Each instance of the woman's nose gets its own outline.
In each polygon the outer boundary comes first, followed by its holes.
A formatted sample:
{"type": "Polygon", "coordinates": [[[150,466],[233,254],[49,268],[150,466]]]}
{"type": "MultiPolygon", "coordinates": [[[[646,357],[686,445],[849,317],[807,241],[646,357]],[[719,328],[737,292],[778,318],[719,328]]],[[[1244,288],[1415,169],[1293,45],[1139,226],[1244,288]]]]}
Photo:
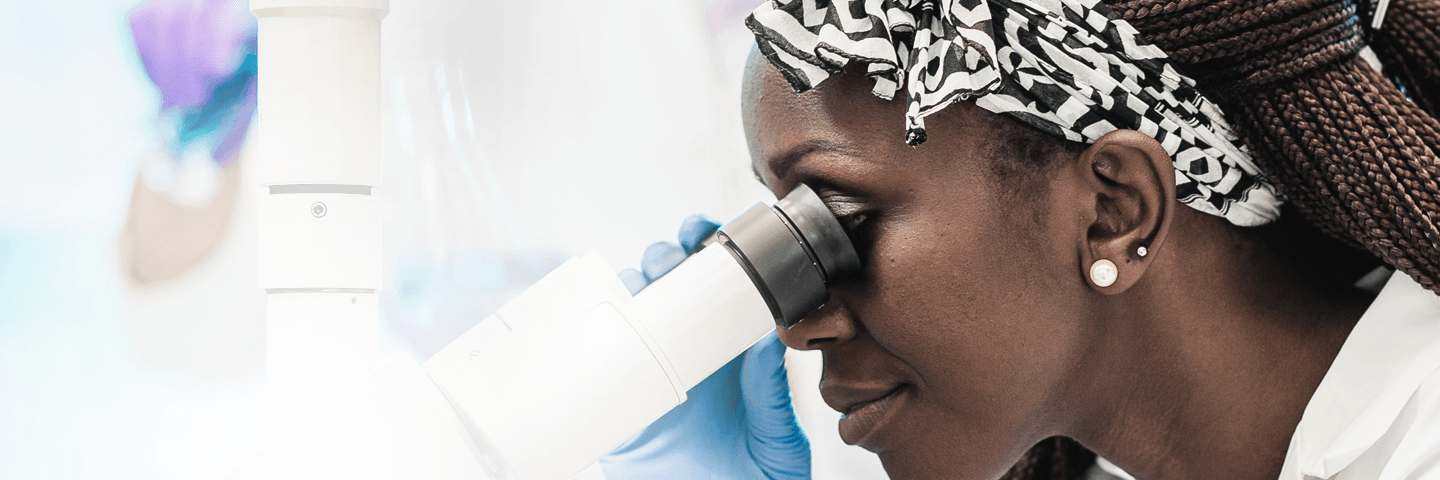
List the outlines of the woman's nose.
{"type": "Polygon", "coordinates": [[[841,303],[832,300],[809,314],[789,329],[776,328],[782,343],[791,348],[799,350],[815,350],[846,342],[855,336],[856,326],[848,311],[841,303]]]}

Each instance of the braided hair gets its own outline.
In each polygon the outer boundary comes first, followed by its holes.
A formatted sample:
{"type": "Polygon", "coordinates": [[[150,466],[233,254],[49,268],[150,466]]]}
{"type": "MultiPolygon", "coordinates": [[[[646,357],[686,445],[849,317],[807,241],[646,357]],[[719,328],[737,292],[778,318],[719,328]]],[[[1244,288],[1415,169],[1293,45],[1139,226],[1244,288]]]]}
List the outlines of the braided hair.
{"type": "Polygon", "coordinates": [[[1070,438],[1057,436],[1044,439],[1036,445],[1000,479],[1003,480],[1062,480],[1081,479],[1095,462],[1097,455],[1070,438]]]}
{"type": "MultiPolygon", "coordinates": [[[[1197,88],[1220,105],[1261,168],[1286,196],[1289,213],[1298,213],[1312,225],[1342,243],[1375,256],[1440,294],[1440,231],[1435,220],[1440,214],[1440,124],[1434,116],[1440,101],[1440,0],[1392,0],[1380,30],[1368,33],[1370,5],[1351,0],[1105,0],[1112,10],[1170,56],[1175,65],[1197,81],[1197,88]],[[1384,76],[1359,55],[1368,42],[1383,68],[1384,76]]],[[[1081,478],[1096,456],[1069,438],[1053,437],[1036,444],[1002,479],[1007,480],[1067,480],[1081,478]]]]}
{"type": "Polygon", "coordinates": [[[1374,35],[1375,53],[1395,81],[1385,77],[1358,54],[1366,44],[1361,17],[1370,8],[1353,0],[1126,0],[1110,4],[1114,11],[1167,53],[1177,65],[1196,80],[1198,88],[1223,107],[1259,165],[1307,221],[1341,242],[1363,249],[1410,276],[1430,291],[1440,292],[1440,231],[1432,215],[1440,214],[1440,158],[1440,124],[1431,113],[1440,93],[1440,4],[1433,0],[1395,0],[1385,18],[1385,26],[1374,35]]]}

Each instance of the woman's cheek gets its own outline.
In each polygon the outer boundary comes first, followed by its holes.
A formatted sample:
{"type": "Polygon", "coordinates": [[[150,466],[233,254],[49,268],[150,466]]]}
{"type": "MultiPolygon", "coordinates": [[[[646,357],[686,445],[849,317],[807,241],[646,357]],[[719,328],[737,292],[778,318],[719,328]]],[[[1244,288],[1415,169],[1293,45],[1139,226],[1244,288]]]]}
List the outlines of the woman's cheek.
{"type": "Polygon", "coordinates": [[[867,269],[864,290],[857,296],[857,318],[881,346],[910,362],[927,363],[947,361],[943,354],[954,349],[945,346],[958,346],[952,317],[956,314],[955,279],[943,265],[937,268],[927,252],[913,247],[904,248],[894,244],[877,243],[873,265],[867,269]]]}
{"type": "Polygon", "coordinates": [[[873,242],[872,263],[867,272],[867,291],[860,295],[859,317],[876,341],[917,370],[946,373],[945,378],[959,377],[967,379],[1004,377],[1019,361],[1013,357],[1018,336],[1024,337],[1024,321],[1014,316],[1024,314],[1011,307],[1018,292],[1011,288],[1011,277],[1023,273],[1005,271],[1004,258],[984,259],[1003,247],[983,221],[955,215],[930,219],[919,214],[904,226],[927,226],[936,228],[888,228],[873,242]]]}

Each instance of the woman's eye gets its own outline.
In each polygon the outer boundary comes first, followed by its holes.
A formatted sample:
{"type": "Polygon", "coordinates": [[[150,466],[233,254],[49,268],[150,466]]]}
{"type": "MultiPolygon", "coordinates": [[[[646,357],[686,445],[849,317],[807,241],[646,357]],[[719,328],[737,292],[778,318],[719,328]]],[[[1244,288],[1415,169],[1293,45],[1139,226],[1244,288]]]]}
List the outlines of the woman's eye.
{"type": "Polygon", "coordinates": [[[826,205],[847,233],[853,234],[870,218],[871,214],[862,203],[850,199],[846,197],[835,195],[825,199],[826,205]]]}
{"type": "Polygon", "coordinates": [[[869,217],[868,213],[859,212],[836,217],[847,233],[853,233],[860,228],[869,217]]]}
{"type": "Polygon", "coordinates": [[[862,260],[868,256],[868,250],[873,242],[876,229],[878,211],[876,205],[863,199],[842,194],[832,191],[828,191],[820,194],[825,204],[841,225],[862,260]]]}

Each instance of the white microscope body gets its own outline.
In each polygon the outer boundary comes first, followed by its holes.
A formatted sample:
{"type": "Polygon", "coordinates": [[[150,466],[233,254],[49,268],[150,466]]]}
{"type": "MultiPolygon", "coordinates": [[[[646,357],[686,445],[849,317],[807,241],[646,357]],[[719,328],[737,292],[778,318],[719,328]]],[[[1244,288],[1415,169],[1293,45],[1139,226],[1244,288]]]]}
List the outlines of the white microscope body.
{"type": "Polygon", "coordinates": [[[685,393],[779,325],[787,328],[827,300],[826,284],[860,269],[857,255],[841,227],[813,191],[802,185],[773,206],[757,205],[721,229],[710,244],[633,297],[608,265],[595,254],[570,260],[427,360],[422,368],[405,355],[376,359],[380,276],[380,212],[372,188],[379,185],[379,35],[388,0],[250,0],[259,22],[261,178],[270,193],[260,201],[259,283],[268,295],[267,372],[269,439],[211,478],[238,479],[389,478],[561,480],[575,475],[687,398],[685,393]]]}
{"type": "Polygon", "coordinates": [[[380,89],[380,21],[388,11],[388,0],[251,0],[251,9],[258,19],[258,178],[267,191],[258,204],[258,286],[267,292],[267,417],[270,431],[293,423],[307,408],[359,378],[378,362],[378,291],[381,281],[381,210],[373,191],[379,185],[380,89]]]}
{"type": "Polygon", "coordinates": [[[313,410],[302,422],[224,478],[309,478],[345,471],[374,478],[471,478],[557,480],[572,477],[686,399],[685,393],[779,325],[786,328],[827,300],[826,283],[859,270],[858,258],[838,222],[809,188],[802,185],[771,207],[759,204],[719,230],[714,241],[632,297],[609,265],[594,254],[570,260],[428,359],[421,372],[407,356],[393,356],[355,385],[313,410]]]}
{"type": "Polygon", "coordinates": [[[495,478],[562,479],[572,476],[686,399],[686,392],[758,341],[778,324],[788,327],[825,302],[828,279],[858,270],[858,258],[840,226],[813,191],[803,185],[772,207],[757,205],[721,229],[714,241],[632,298],[609,265],[594,254],[569,261],[427,360],[423,366],[464,419],[495,478]]]}

